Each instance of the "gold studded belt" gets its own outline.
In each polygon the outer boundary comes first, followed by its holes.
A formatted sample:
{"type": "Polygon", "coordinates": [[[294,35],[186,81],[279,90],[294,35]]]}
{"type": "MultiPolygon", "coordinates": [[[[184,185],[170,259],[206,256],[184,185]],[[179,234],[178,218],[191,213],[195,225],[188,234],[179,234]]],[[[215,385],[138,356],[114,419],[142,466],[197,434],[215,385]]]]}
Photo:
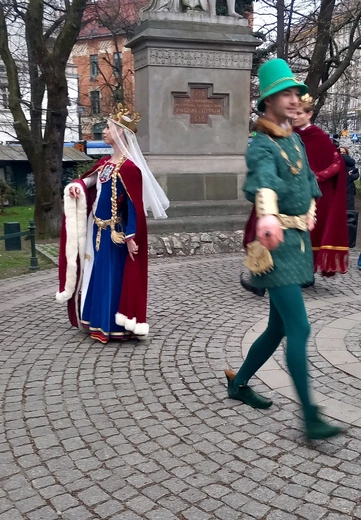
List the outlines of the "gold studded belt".
{"type": "Polygon", "coordinates": [[[283,214],[279,214],[278,216],[282,229],[297,229],[303,231],[307,231],[307,215],[291,216],[283,214]]]}
{"type": "MultiPolygon", "coordinates": [[[[94,221],[98,228],[97,234],[96,237],[96,251],[99,251],[100,244],[101,238],[101,231],[106,229],[107,227],[111,227],[113,231],[116,224],[120,224],[122,220],[120,216],[119,216],[114,219],[113,218],[106,220],[101,219],[95,216],[93,212],[93,217],[94,221]]],[[[125,239],[125,234],[124,237],[125,239]]]]}

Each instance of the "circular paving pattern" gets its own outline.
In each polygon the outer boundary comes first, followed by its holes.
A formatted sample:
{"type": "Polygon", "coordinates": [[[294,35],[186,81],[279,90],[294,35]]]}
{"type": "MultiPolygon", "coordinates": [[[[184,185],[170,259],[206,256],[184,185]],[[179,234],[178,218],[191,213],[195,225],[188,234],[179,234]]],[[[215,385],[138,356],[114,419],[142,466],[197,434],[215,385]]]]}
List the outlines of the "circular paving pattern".
{"type": "Polygon", "coordinates": [[[254,410],[227,398],[223,371],[225,367],[238,368],[251,343],[264,329],[268,308],[267,298],[258,298],[244,292],[239,286],[240,256],[225,255],[151,262],[149,316],[151,335],[146,342],[101,345],[69,326],[65,308],[55,302],[56,270],[21,277],[0,283],[2,337],[0,378],[2,410],[0,436],[0,520],[81,520],[96,519],[119,520],[237,520],[260,519],[272,520],[361,518],[361,399],[361,350],[357,336],[361,329],[361,307],[360,274],[351,268],[349,275],[329,280],[317,279],[316,287],[305,292],[312,329],[309,351],[312,385],[315,397],[327,414],[350,425],[346,434],[330,441],[307,444],[303,436],[299,410],[285,365],[283,349],[279,349],[254,380],[254,387],[274,399],[274,405],[267,411],[254,410]]]}

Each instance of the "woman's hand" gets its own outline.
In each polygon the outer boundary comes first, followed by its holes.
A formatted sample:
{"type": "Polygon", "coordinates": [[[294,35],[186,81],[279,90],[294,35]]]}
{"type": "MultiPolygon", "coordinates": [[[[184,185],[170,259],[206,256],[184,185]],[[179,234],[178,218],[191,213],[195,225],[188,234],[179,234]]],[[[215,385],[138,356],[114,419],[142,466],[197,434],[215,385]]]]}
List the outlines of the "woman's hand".
{"type": "Polygon", "coordinates": [[[273,250],[277,248],[280,242],[284,242],[284,234],[279,221],[277,217],[273,215],[267,215],[258,219],[256,230],[257,238],[261,244],[269,250],[273,250]]]}
{"type": "Polygon", "coordinates": [[[138,246],[133,239],[132,239],[127,242],[128,252],[131,259],[133,261],[135,260],[134,255],[138,254],[138,246]]]}
{"type": "Polygon", "coordinates": [[[75,198],[75,199],[79,198],[80,194],[80,188],[75,185],[72,185],[69,190],[69,194],[71,198],[75,198]]]}

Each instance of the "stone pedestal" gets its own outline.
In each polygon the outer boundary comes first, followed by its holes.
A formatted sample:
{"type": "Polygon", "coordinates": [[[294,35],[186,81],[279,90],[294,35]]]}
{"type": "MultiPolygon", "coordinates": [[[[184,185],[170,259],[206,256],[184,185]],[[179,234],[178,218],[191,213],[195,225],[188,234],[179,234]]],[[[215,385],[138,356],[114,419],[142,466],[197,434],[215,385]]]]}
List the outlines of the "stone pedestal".
{"type": "Polygon", "coordinates": [[[136,95],[136,108],[142,116],[137,135],[140,145],[151,169],[165,190],[170,200],[183,201],[234,200],[242,197],[241,191],[245,169],[244,154],[247,146],[250,103],[250,75],[253,51],[259,43],[252,35],[246,19],[212,16],[202,13],[143,12],[143,21],[128,45],[134,54],[136,95]]]}

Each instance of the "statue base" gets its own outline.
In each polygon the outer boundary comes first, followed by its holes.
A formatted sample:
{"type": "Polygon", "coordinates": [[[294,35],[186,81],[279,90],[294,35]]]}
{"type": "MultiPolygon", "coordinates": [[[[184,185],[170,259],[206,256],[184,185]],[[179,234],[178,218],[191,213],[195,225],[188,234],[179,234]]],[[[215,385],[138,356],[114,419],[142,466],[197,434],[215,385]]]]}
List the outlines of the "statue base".
{"type": "Polygon", "coordinates": [[[241,26],[248,27],[248,21],[244,18],[238,18],[227,16],[214,16],[204,11],[190,10],[189,11],[182,13],[166,11],[142,11],[140,18],[142,22],[149,20],[160,20],[182,22],[190,22],[214,24],[226,26],[241,26]]]}
{"type": "Polygon", "coordinates": [[[172,201],[187,201],[236,200],[242,198],[242,187],[245,171],[245,151],[247,147],[250,106],[250,74],[254,49],[260,42],[253,36],[246,20],[229,17],[211,16],[207,13],[194,11],[183,13],[160,11],[142,12],[142,23],[137,29],[134,37],[128,44],[134,54],[136,109],[142,116],[138,129],[137,138],[150,167],[172,201]]]}

